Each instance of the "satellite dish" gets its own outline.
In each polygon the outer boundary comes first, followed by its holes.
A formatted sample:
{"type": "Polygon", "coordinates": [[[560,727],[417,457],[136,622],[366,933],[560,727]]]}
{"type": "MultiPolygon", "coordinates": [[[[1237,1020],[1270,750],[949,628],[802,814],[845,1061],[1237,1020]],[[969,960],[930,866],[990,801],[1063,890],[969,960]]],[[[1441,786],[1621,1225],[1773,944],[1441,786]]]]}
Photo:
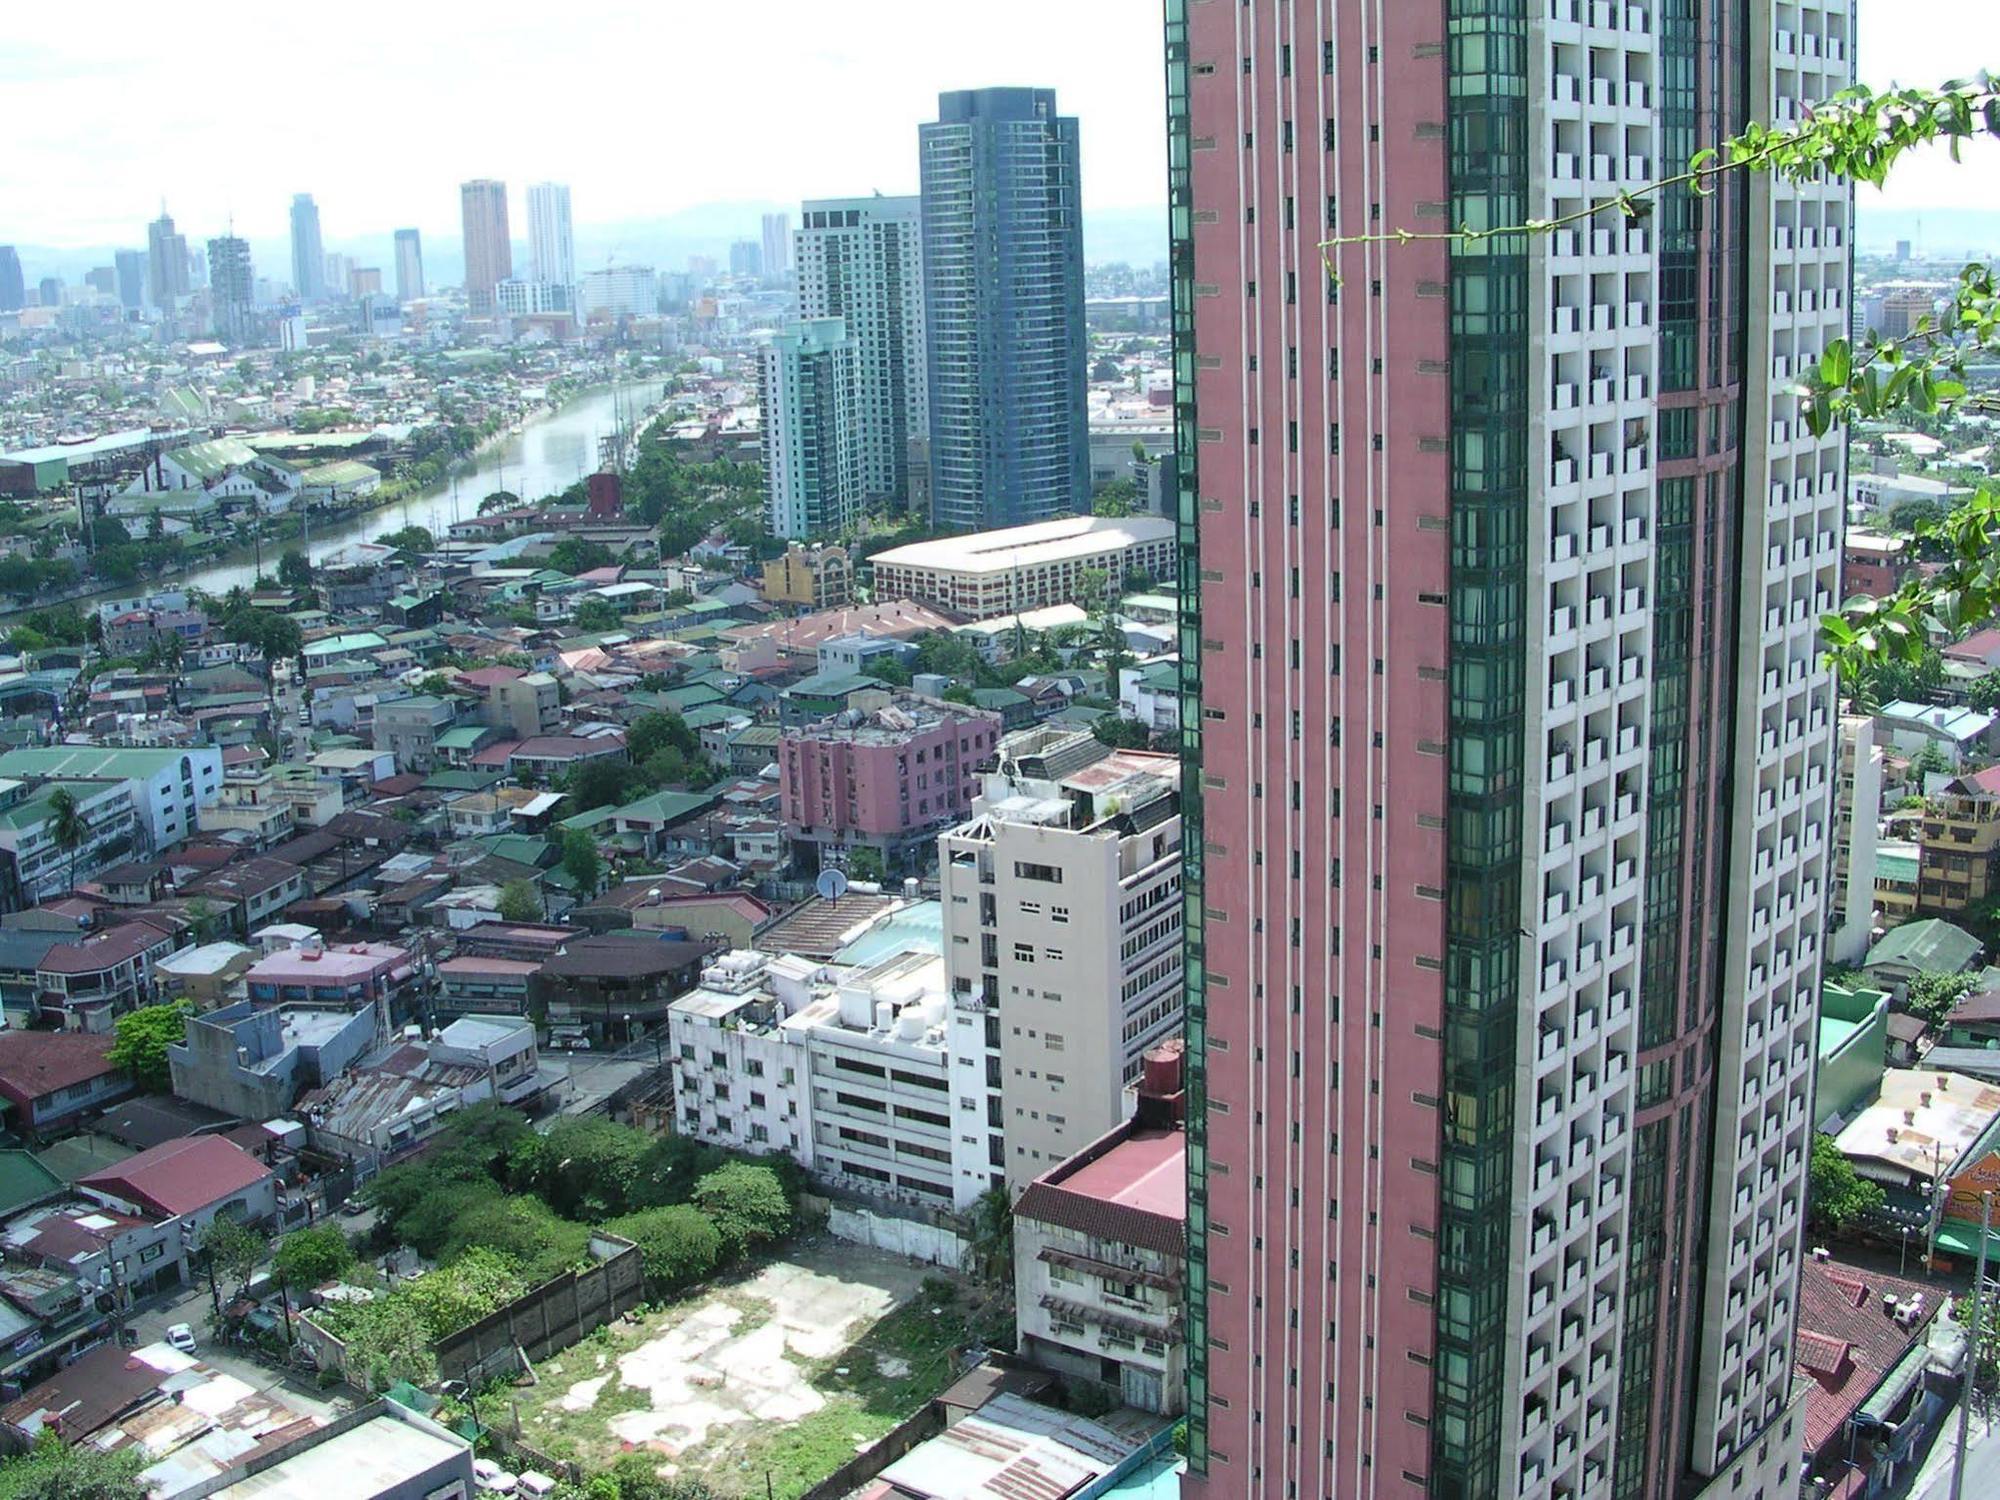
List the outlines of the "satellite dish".
{"type": "Polygon", "coordinates": [[[816,880],[815,887],[817,894],[826,901],[835,902],[848,890],[848,880],[844,872],[836,868],[829,868],[821,871],[816,880]]]}

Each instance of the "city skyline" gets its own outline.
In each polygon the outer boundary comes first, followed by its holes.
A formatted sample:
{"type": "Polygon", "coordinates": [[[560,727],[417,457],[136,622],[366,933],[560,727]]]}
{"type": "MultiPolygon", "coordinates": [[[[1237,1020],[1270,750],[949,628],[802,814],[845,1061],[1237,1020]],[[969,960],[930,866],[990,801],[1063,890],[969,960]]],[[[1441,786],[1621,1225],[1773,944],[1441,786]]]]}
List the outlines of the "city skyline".
{"type": "MultiPolygon", "coordinates": [[[[209,29],[177,38],[138,26],[17,38],[0,70],[15,105],[20,136],[0,164],[1,241],[57,250],[132,244],[164,193],[194,235],[233,232],[256,244],[283,236],[288,195],[306,182],[347,233],[417,226],[438,245],[456,228],[456,182],[498,170],[514,188],[545,179],[570,183],[588,212],[576,221],[580,232],[736,201],[750,182],[765,206],[843,194],[916,191],[915,131],[943,90],[1024,83],[1055,88],[1090,139],[1084,211],[1165,208],[1165,159],[1160,70],[1148,44],[1156,23],[1156,0],[1104,0],[1088,9],[1035,0],[996,17],[943,17],[911,0],[886,0],[858,16],[800,3],[774,6],[773,90],[821,91],[830,72],[849,79],[842,129],[800,133],[737,116],[727,99],[728,70],[702,70],[673,92],[664,123],[644,91],[593,90],[591,111],[556,129],[541,112],[514,121],[477,107],[467,91],[559,70],[571,44],[593,49],[578,68],[595,75],[602,26],[631,27],[630,13],[590,0],[558,35],[525,19],[463,28],[447,7],[394,13],[399,52],[345,57],[318,45],[307,16],[248,9],[259,50],[293,46],[345,97],[395,99],[395,108],[359,111],[338,130],[246,140],[225,97],[179,97],[165,113],[140,82],[163,62],[160,48],[200,47],[204,66],[213,66],[209,29]],[[751,130],[741,149],[709,159],[696,152],[636,185],[622,154],[601,149],[620,129],[699,133],[724,116],[751,130]],[[77,86],[102,89],[104,110],[81,122],[62,103],[77,86]],[[448,78],[423,63],[429,32],[463,65],[448,78]],[[1047,48],[1047,28],[1059,26],[1073,45],[1047,48]]],[[[1857,56],[1864,79],[1936,83],[1954,69],[1944,56],[2000,54],[2000,18],[1938,0],[1861,0],[1857,56]]],[[[1962,181],[1939,153],[1899,168],[1887,194],[1863,191],[1862,210],[1950,208],[1963,202],[1962,181]]],[[[728,17],[688,14],[658,34],[678,47],[726,51],[728,17]]],[[[1971,156],[2000,168],[2000,152],[1982,142],[1971,156]]]]}

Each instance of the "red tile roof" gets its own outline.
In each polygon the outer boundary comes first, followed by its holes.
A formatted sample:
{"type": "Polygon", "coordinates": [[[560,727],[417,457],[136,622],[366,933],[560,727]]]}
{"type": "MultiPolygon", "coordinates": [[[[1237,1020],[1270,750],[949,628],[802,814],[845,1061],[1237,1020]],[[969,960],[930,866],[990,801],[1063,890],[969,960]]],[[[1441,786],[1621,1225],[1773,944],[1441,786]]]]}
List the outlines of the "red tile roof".
{"type": "Polygon", "coordinates": [[[1811,1453],[1839,1434],[1845,1423],[1913,1344],[1922,1340],[1942,1301],[1936,1288],[1836,1263],[1808,1259],[1801,1272],[1796,1361],[1807,1388],[1805,1447],[1811,1453]],[[1885,1293],[1900,1303],[1922,1294],[1924,1310],[1911,1326],[1904,1326],[1882,1308],[1885,1293]]]}
{"type": "Polygon", "coordinates": [[[492,666],[461,672],[456,679],[459,683],[483,690],[519,679],[527,674],[521,669],[508,666],[492,666]]]}
{"type": "Polygon", "coordinates": [[[477,767],[504,769],[510,758],[521,742],[510,738],[481,748],[471,758],[470,764],[477,767]]]}
{"type": "Polygon", "coordinates": [[[1979,771],[1958,777],[1952,782],[1947,790],[1966,795],[2000,795],[2000,764],[1979,771]]]}
{"type": "Polygon", "coordinates": [[[31,1102],[64,1089],[118,1071],[105,1057],[114,1039],[110,1034],[98,1034],[9,1030],[0,1034],[0,1096],[25,1109],[31,1102]]]}
{"type": "Polygon", "coordinates": [[[195,1212],[255,1186],[272,1175],[257,1159],[233,1143],[218,1136],[193,1136],[172,1140],[78,1179],[78,1186],[98,1190],[143,1207],[163,1217],[195,1212]]]}

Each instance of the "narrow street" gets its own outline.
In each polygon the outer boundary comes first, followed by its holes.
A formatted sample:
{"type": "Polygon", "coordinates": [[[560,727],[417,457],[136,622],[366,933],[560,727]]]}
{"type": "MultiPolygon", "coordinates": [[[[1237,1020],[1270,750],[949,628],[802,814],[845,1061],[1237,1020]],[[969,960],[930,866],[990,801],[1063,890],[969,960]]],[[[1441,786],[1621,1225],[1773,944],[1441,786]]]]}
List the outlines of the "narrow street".
{"type": "Polygon", "coordinates": [[[215,1369],[236,1378],[260,1392],[273,1392],[288,1405],[328,1423],[353,1405],[341,1395],[341,1388],[323,1392],[317,1390],[310,1375],[290,1376],[243,1353],[215,1342],[210,1335],[211,1298],[205,1280],[179,1290],[164,1300],[144,1306],[125,1320],[136,1347],[164,1340],[167,1328],[178,1323],[188,1323],[198,1341],[194,1358],[215,1369]]]}

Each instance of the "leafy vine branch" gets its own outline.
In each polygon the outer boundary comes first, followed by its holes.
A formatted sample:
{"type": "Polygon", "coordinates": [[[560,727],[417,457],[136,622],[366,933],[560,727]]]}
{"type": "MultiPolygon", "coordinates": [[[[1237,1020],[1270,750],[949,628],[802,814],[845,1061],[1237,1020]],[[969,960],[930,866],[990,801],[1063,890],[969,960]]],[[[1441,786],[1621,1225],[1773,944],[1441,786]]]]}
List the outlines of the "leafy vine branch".
{"type": "MultiPolygon", "coordinates": [[[[1881,187],[1903,155],[1921,146],[1944,142],[1956,163],[1965,142],[1983,136],[2000,140],[2000,90],[1987,70],[1927,89],[1852,87],[1809,109],[1795,126],[1752,125],[1739,135],[1696,153],[1683,171],[1596,200],[1562,215],[1507,226],[1426,231],[1403,229],[1330,237],[1319,243],[1327,275],[1339,287],[1336,252],[1347,247],[1442,242],[1466,246],[1519,237],[1543,237],[1612,212],[1633,223],[1648,218],[1660,197],[1678,188],[1705,198],[1731,173],[1770,172],[1796,183],[1834,177],[1881,187]]],[[[1903,408],[1927,414],[1950,410],[2000,414],[2000,394],[1970,392],[1965,376],[1969,356],[2000,352],[2000,304],[1991,267],[1977,263],[1964,266],[1942,313],[1921,317],[1904,339],[1833,340],[1795,386],[1803,425],[1820,436],[1840,422],[1879,417],[1903,408]]],[[[1918,546],[1947,560],[1931,577],[1911,580],[1885,599],[1852,599],[1821,621],[1829,659],[1849,676],[1921,656],[1933,634],[1957,634],[2000,615],[2000,485],[1990,481],[1945,517],[1917,529],[1918,546]]]]}

